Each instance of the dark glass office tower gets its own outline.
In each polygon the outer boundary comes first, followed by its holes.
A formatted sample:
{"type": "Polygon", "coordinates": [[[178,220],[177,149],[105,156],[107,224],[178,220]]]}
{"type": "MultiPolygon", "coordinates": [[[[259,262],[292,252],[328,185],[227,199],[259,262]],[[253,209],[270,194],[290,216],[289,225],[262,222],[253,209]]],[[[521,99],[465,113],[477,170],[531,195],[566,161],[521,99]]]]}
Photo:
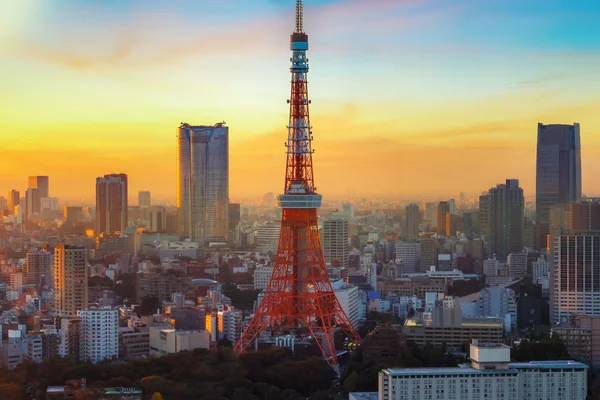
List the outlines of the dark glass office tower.
{"type": "Polygon", "coordinates": [[[523,248],[524,212],[524,196],[523,189],[519,187],[519,181],[516,179],[507,179],[505,184],[500,184],[495,187],[490,189],[488,199],[489,240],[491,251],[498,259],[503,260],[511,253],[519,253],[523,248]]]}
{"type": "Polygon", "coordinates": [[[537,232],[538,248],[547,248],[547,236],[549,232],[549,225],[550,207],[554,204],[563,204],[579,202],[582,194],[581,179],[580,127],[578,123],[571,125],[545,125],[539,122],[538,127],[536,177],[536,198],[537,232]]]}

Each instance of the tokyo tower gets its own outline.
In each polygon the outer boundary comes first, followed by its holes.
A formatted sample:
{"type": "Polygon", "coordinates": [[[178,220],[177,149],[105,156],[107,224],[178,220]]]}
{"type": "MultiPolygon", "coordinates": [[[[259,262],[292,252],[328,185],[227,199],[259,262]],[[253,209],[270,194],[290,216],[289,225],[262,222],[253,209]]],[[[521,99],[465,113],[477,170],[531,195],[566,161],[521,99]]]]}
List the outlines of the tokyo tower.
{"type": "Polygon", "coordinates": [[[290,335],[303,339],[315,340],[325,358],[339,374],[339,368],[333,333],[341,330],[350,341],[360,344],[360,337],[342,308],[334,292],[325,266],[317,222],[317,210],[321,205],[322,196],[315,191],[312,157],[312,132],[310,124],[307,74],[309,69],[306,54],[308,47],[308,36],[303,30],[303,9],[301,0],[296,1],[296,27],[291,37],[291,91],[288,136],[285,146],[287,156],[284,193],[277,198],[282,211],[282,220],[278,247],[271,279],[252,319],[236,346],[236,350],[243,352],[261,336],[261,332],[270,333],[275,336],[290,335]]]}

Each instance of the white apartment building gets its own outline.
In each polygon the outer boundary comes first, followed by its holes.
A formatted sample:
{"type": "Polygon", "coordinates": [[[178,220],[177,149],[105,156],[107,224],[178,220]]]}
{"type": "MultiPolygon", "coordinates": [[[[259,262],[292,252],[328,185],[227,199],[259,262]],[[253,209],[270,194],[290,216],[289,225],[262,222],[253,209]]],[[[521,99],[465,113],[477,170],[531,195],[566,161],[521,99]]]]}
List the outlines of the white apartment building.
{"type": "Polygon", "coordinates": [[[554,243],[554,265],[550,273],[550,307],[551,323],[566,322],[572,313],[579,313],[591,316],[600,316],[600,252],[600,234],[589,232],[574,234],[568,234],[557,236],[554,243]]]}
{"type": "Polygon", "coordinates": [[[230,341],[234,343],[238,340],[239,336],[239,332],[241,328],[242,318],[241,311],[237,311],[232,307],[230,307],[229,310],[225,310],[217,312],[217,324],[218,338],[221,339],[225,337],[230,341]]]}
{"type": "Polygon", "coordinates": [[[270,280],[274,267],[271,263],[270,265],[258,265],[254,270],[253,276],[254,284],[254,290],[262,290],[266,289],[270,280]]]}
{"type": "Polygon", "coordinates": [[[471,346],[471,357],[472,363],[470,367],[441,368],[389,368],[379,372],[378,400],[444,400],[448,399],[483,400],[557,399],[584,400],[587,394],[587,365],[573,361],[533,361],[529,363],[510,363],[510,347],[502,344],[483,344],[479,345],[475,342],[471,346]]]}
{"type": "Polygon", "coordinates": [[[80,352],[79,356],[81,361],[88,361],[95,363],[108,359],[118,358],[118,336],[119,318],[117,309],[103,308],[98,309],[82,310],[77,311],[77,315],[80,320],[80,352]]]}
{"type": "Polygon", "coordinates": [[[358,287],[346,283],[342,280],[332,281],[332,285],[337,298],[342,308],[348,317],[353,326],[357,326],[359,319],[359,304],[358,287]]]}

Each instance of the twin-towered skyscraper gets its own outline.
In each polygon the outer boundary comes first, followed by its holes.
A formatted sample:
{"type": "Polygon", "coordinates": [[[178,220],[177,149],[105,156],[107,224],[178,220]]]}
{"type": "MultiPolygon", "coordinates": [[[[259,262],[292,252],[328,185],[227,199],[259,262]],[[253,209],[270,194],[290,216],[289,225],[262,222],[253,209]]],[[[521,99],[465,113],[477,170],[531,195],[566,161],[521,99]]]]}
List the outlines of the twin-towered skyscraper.
{"type": "Polygon", "coordinates": [[[213,126],[193,126],[183,122],[177,130],[177,195],[178,221],[180,234],[204,245],[210,242],[226,242],[228,234],[229,174],[229,153],[228,128],[222,123],[218,123],[213,126]]]}

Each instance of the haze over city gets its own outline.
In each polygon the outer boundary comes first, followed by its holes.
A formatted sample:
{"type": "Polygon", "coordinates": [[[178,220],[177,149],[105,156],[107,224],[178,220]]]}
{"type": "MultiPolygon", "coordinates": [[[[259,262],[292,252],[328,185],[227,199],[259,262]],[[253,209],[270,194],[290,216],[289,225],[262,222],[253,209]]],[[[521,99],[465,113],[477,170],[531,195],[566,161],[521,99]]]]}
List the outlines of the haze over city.
{"type": "MultiPolygon", "coordinates": [[[[535,193],[535,148],[537,123],[581,124],[583,193],[591,196],[600,193],[592,185],[600,170],[600,122],[597,72],[600,58],[599,8],[595,2],[543,1],[353,1],[306,1],[306,28],[311,34],[311,94],[315,145],[316,184],[326,199],[340,196],[388,194],[430,197],[456,194],[459,190],[474,196],[506,178],[519,179],[527,197],[535,193]]],[[[110,171],[128,173],[131,193],[148,189],[157,198],[174,204],[175,182],[175,129],[181,121],[200,124],[225,120],[230,128],[230,195],[232,199],[282,191],[289,75],[287,59],[280,51],[288,46],[291,1],[171,1],[53,2],[26,0],[1,2],[0,8],[0,71],[2,75],[0,193],[26,185],[26,175],[52,175],[52,193],[65,201],[94,200],[94,179],[110,171]]]]}

